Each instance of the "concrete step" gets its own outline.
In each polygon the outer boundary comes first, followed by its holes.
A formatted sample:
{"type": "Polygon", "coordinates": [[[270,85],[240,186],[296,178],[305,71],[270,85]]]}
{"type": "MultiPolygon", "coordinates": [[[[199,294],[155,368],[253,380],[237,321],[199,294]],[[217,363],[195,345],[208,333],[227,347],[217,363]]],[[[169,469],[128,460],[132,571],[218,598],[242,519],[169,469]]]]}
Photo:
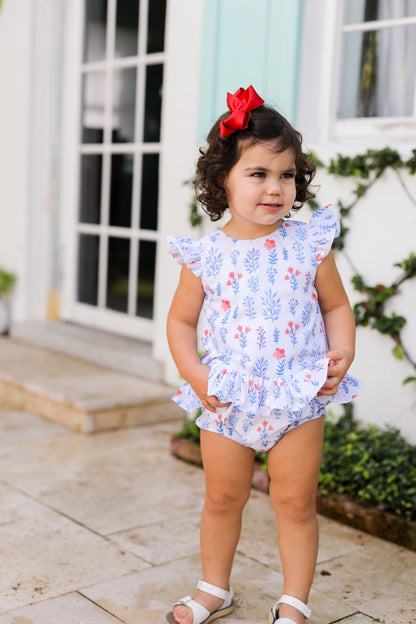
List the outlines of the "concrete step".
{"type": "Polygon", "coordinates": [[[135,338],[123,336],[73,323],[62,321],[52,321],[42,322],[31,321],[33,322],[13,323],[11,330],[11,337],[23,342],[31,344],[97,364],[104,367],[152,381],[160,382],[162,378],[162,365],[152,358],[151,344],[135,338]]]}
{"type": "Polygon", "coordinates": [[[105,368],[84,360],[25,343],[12,338],[4,338],[0,339],[0,399],[16,408],[35,413],[47,419],[65,426],[75,431],[87,433],[179,419],[183,418],[184,412],[170,399],[175,390],[163,384],[143,379],[105,368]]]}

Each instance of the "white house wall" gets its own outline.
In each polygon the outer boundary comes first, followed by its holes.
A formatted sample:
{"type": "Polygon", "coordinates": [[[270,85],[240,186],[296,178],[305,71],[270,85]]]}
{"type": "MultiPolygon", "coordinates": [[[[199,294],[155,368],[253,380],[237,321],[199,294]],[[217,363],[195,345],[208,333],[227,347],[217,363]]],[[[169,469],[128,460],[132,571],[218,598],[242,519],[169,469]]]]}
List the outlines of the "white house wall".
{"type": "Polygon", "coordinates": [[[0,82],[3,96],[0,101],[0,134],[2,141],[0,152],[0,169],[2,177],[0,187],[0,266],[16,272],[18,280],[13,303],[14,320],[43,319],[56,313],[54,289],[58,288],[58,239],[57,235],[60,147],[60,87],[62,63],[61,52],[63,21],[63,5],[61,1],[41,0],[26,0],[16,2],[4,1],[0,17],[0,59],[8,59],[0,64],[0,82]]]}

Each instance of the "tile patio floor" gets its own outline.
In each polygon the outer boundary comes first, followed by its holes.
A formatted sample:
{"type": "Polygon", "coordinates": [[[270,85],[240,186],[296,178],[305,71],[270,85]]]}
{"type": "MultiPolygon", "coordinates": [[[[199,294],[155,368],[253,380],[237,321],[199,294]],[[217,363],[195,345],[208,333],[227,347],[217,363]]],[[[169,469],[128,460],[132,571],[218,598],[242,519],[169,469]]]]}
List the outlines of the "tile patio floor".
{"type": "MultiPolygon", "coordinates": [[[[13,409],[4,404],[0,408],[0,624],[159,624],[165,621],[164,614],[177,598],[192,592],[201,573],[198,552],[198,527],[204,488],[202,470],[173,458],[169,451],[170,434],[178,429],[179,423],[155,424],[88,435],[73,432],[30,413],[13,409]]],[[[369,624],[382,621],[386,624],[416,624],[416,553],[320,517],[321,541],[315,581],[311,595],[312,624],[369,624]]],[[[253,490],[244,518],[244,525],[233,572],[233,585],[237,598],[237,607],[223,624],[266,624],[268,610],[281,591],[282,574],[275,546],[274,515],[267,495],[253,490]]]]}

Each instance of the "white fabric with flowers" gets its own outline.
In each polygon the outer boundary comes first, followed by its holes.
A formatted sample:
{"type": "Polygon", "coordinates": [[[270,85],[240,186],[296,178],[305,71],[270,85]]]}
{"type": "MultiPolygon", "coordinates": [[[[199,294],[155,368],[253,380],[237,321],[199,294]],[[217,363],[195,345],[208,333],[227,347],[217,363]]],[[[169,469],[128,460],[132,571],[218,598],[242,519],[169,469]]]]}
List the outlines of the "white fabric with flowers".
{"type": "MultiPolygon", "coordinates": [[[[204,410],[197,422],[200,427],[226,435],[257,450],[267,450],[288,430],[310,419],[323,416],[327,402],[345,403],[352,400],[363,385],[355,378],[347,374],[333,397],[315,396],[326,380],[329,360],[325,357],[328,347],[315,285],[317,267],[329,252],[334,238],[339,234],[339,220],[331,205],[316,211],[312,216],[309,224],[288,219],[270,236],[247,240],[235,240],[219,230],[196,241],[188,238],[168,237],[169,251],[180,264],[186,264],[202,281],[205,297],[203,306],[204,316],[201,339],[204,351],[200,361],[209,367],[208,395],[216,395],[220,402],[232,402],[231,406],[213,413],[204,410]]],[[[173,399],[188,412],[203,406],[188,383],[184,383],[173,399]]]]}

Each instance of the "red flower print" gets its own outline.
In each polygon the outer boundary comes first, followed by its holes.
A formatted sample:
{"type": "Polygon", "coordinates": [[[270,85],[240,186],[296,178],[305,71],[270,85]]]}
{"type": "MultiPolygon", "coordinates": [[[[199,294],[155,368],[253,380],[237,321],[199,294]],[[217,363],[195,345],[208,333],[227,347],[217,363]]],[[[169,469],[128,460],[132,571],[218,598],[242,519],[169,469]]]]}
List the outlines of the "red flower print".
{"type": "Polygon", "coordinates": [[[279,360],[285,357],[285,350],[283,349],[276,348],[275,353],[274,351],[273,357],[274,357],[278,360],[279,360]]]}
{"type": "Polygon", "coordinates": [[[244,329],[243,328],[240,324],[237,328],[238,332],[240,332],[244,329]]]}
{"type": "Polygon", "coordinates": [[[296,276],[298,276],[302,273],[300,272],[302,271],[296,270],[295,274],[296,272],[296,276]]]}
{"type": "Polygon", "coordinates": [[[324,260],[324,257],[320,254],[318,253],[315,258],[317,262],[319,262],[324,260]]]}
{"type": "Polygon", "coordinates": [[[231,305],[229,301],[227,300],[222,300],[221,308],[222,308],[224,312],[227,312],[231,307],[231,305]]]}
{"type": "Polygon", "coordinates": [[[234,272],[230,272],[229,275],[229,276],[231,279],[234,278],[234,272]]]}
{"type": "Polygon", "coordinates": [[[276,245],[275,241],[271,239],[267,239],[264,245],[268,250],[270,250],[276,247],[276,245]]]}

